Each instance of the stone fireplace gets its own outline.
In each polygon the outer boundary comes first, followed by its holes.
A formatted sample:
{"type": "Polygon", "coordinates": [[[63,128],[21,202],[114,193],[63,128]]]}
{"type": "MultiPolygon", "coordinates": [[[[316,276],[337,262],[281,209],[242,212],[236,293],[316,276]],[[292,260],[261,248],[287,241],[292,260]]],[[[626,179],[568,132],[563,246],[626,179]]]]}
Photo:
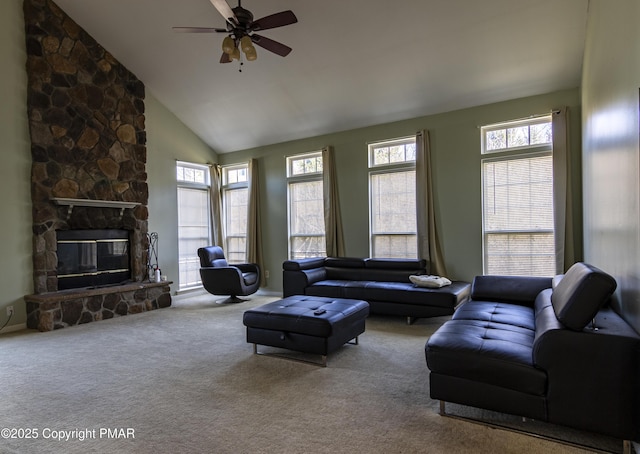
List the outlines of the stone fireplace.
{"type": "Polygon", "coordinates": [[[32,173],[33,263],[34,295],[27,296],[28,327],[46,330],[170,305],[169,283],[151,283],[147,282],[148,230],[146,152],[144,84],[71,19],[52,0],[24,0],[28,85],[27,100],[31,141],[32,173]],[[57,231],[114,229],[128,231],[131,287],[101,289],[92,294],[87,288],[81,291],[61,290],[59,284],[57,231]],[[84,296],[79,308],[77,301],[79,292],[84,296]],[[74,305],[72,317],[68,314],[70,305],[74,305]]]}

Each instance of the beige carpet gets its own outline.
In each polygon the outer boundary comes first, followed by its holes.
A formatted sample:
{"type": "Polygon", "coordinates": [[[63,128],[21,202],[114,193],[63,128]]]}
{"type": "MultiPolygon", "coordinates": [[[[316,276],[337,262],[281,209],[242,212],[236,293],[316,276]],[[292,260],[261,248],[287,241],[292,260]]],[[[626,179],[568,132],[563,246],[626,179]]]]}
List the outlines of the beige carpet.
{"type": "Polygon", "coordinates": [[[242,315],[245,309],[276,299],[262,296],[237,305],[219,305],[208,295],[178,301],[170,308],[44,333],[27,331],[0,336],[0,379],[2,406],[0,428],[19,429],[0,439],[0,453],[457,453],[577,453],[583,450],[503,430],[499,430],[438,415],[438,403],[429,398],[427,370],[423,352],[426,339],[446,318],[422,319],[409,327],[401,317],[370,317],[359,345],[348,345],[329,357],[328,367],[324,368],[295,361],[252,354],[252,346],[246,343],[242,315]],[[67,436],[71,439],[58,441],[53,436],[67,436]],[[38,438],[20,438],[30,434],[38,438]]]}

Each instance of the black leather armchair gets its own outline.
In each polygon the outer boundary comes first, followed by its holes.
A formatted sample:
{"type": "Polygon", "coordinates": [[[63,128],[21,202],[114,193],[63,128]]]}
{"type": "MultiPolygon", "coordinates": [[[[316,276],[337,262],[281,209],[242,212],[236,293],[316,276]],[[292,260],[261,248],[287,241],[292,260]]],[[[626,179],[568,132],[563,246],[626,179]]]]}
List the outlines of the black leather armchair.
{"type": "Polygon", "coordinates": [[[200,273],[204,288],[210,293],[216,295],[229,295],[229,297],[221,303],[235,303],[247,301],[237,297],[251,295],[257,291],[260,285],[260,270],[258,266],[250,263],[229,265],[224,255],[223,249],[218,246],[209,246],[198,249],[198,254],[201,266],[200,273]]]}

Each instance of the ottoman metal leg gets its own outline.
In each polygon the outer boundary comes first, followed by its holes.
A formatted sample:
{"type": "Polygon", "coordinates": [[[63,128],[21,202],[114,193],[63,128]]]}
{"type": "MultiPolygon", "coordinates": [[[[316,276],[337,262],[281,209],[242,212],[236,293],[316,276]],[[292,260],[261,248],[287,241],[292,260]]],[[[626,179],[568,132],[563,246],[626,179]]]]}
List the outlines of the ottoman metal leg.
{"type": "Polygon", "coordinates": [[[323,367],[327,367],[327,355],[321,355],[321,360],[320,362],[302,359],[292,357],[292,356],[282,353],[269,353],[259,352],[257,346],[259,345],[255,343],[253,345],[253,353],[257,355],[278,357],[284,359],[315,365],[319,365],[323,367]]]}

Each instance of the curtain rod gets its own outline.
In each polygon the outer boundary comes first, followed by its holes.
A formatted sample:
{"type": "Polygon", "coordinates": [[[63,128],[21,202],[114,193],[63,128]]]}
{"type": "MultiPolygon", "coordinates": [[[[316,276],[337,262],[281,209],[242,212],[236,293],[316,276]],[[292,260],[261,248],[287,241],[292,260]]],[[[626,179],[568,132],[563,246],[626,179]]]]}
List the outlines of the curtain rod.
{"type": "Polygon", "coordinates": [[[406,135],[398,137],[379,140],[367,141],[364,143],[368,146],[372,144],[382,144],[400,141],[407,140],[408,140],[416,136],[418,133],[414,134],[406,135]]]}
{"type": "Polygon", "coordinates": [[[546,113],[534,114],[529,116],[495,123],[488,125],[478,125],[477,128],[479,129],[488,126],[492,126],[504,124],[521,121],[530,120],[551,115],[552,114],[557,114],[561,112],[561,109],[553,109],[546,113]]]}
{"type": "Polygon", "coordinates": [[[178,163],[184,163],[185,165],[204,166],[212,167],[213,166],[217,165],[219,164],[209,162],[203,163],[202,163],[187,161],[181,159],[175,158],[175,162],[178,163]]]}

